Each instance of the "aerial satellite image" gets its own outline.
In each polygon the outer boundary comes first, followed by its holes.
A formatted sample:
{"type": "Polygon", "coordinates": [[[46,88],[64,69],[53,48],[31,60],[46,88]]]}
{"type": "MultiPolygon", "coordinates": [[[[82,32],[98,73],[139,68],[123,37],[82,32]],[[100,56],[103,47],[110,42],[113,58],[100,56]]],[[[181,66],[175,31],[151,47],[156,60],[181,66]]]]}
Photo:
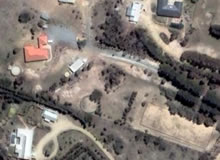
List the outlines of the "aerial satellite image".
{"type": "Polygon", "coordinates": [[[220,160],[220,0],[0,0],[0,135],[0,160],[220,160]]]}

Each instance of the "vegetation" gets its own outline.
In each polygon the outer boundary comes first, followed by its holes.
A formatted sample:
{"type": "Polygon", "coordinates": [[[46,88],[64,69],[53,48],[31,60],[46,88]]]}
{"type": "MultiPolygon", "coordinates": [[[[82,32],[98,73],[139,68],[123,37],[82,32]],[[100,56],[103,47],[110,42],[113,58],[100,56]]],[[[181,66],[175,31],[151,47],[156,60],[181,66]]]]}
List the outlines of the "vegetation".
{"type": "Polygon", "coordinates": [[[211,25],[209,29],[209,31],[210,35],[217,39],[220,39],[220,25],[211,25]]]}
{"type": "Polygon", "coordinates": [[[30,12],[24,11],[20,13],[18,17],[18,21],[21,23],[26,23],[30,21],[30,20],[34,18],[34,14],[33,16],[30,12]]]}
{"type": "Polygon", "coordinates": [[[180,89],[177,93],[176,98],[176,100],[180,102],[184,105],[191,107],[192,107],[196,106],[194,105],[197,104],[199,100],[200,99],[192,95],[188,92],[181,90],[180,89]]]}
{"type": "Polygon", "coordinates": [[[96,103],[100,104],[100,103],[102,96],[102,92],[97,89],[95,89],[91,94],[89,97],[90,101],[92,101],[96,103]]]}
{"type": "Polygon", "coordinates": [[[131,111],[132,107],[133,104],[137,95],[137,92],[132,92],[130,98],[129,96],[128,105],[124,110],[122,117],[123,123],[121,124],[125,124],[125,121],[126,123],[128,113],[131,111]]]}
{"type": "Polygon", "coordinates": [[[117,67],[113,65],[111,65],[101,71],[101,76],[104,78],[105,86],[104,85],[106,93],[108,93],[112,90],[116,89],[121,83],[126,75],[124,71],[123,71],[117,67]]]}
{"type": "Polygon", "coordinates": [[[160,33],[160,37],[163,41],[165,44],[169,44],[169,42],[170,42],[168,37],[165,33],[161,32],[163,33],[160,33]]]}
{"type": "Polygon", "coordinates": [[[118,136],[114,141],[113,145],[113,149],[116,154],[116,155],[120,155],[122,152],[124,147],[123,146],[123,142],[118,136]]]}
{"type": "Polygon", "coordinates": [[[219,71],[220,67],[219,60],[214,58],[212,58],[208,56],[207,55],[192,51],[187,51],[183,53],[181,57],[181,61],[186,61],[192,65],[194,66],[198,66],[199,68],[210,69],[212,71],[219,71]]]}
{"type": "Polygon", "coordinates": [[[169,65],[164,63],[165,64],[161,64],[158,72],[161,77],[163,77],[168,80],[172,82],[172,84],[178,88],[189,92],[195,96],[199,96],[198,97],[202,95],[204,91],[205,87],[205,86],[200,84],[198,81],[189,79],[188,80],[187,75],[178,68],[173,68],[173,67],[169,65]]]}

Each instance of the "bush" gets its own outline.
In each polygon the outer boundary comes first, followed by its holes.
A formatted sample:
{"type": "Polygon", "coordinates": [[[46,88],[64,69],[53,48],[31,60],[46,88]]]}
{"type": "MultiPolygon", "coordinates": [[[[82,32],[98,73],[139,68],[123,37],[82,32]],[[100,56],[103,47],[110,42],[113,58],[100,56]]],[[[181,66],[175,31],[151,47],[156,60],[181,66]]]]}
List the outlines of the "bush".
{"type": "Polygon", "coordinates": [[[100,103],[102,95],[102,92],[97,89],[95,89],[91,94],[89,97],[90,101],[92,101],[96,103],[100,103]]]}
{"type": "Polygon", "coordinates": [[[209,29],[209,32],[211,36],[217,39],[220,39],[220,25],[211,25],[209,29]]]}
{"type": "Polygon", "coordinates": [[[191,0],[191,3],[195,3],[194,4],[198,2],[200,0],[191,0]]]}
{"type": "Polygon", "coordinates": [[[169,43],[170,42],[168,37],[165,33],[161,32],[159,35],[163,42],[168,45],[169,43]]]}
{"type": "Polygon", "coordinates": [[[119,155],[123,152],[124,146],[122,145],[124,145],[123,141],[119,138],[115,139],[115,140],[113,144],[113,149],[116,154],[119,155]]]}
{"type": "Polygon", "coordinates": [[[35,17],[32,15],[30,15],[32,14],[26,11],[25,11],[21,13],[20,13],[18,17],[18,21],[21,23],[26,23],[28,22],[33,18],[35,17]]]}

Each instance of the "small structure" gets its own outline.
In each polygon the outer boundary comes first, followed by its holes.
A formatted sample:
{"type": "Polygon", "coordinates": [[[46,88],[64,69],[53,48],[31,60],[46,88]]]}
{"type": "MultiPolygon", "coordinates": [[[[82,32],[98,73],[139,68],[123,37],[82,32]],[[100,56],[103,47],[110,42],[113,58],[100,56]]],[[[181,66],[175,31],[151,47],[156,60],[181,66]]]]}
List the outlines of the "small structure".
{"type": "Polygon", "coordinates": [[[58,116],[58,112],[50,109],[45,109],[42,114],[43,119],[47,122],[55,122],[57,120],[58,116]]]}
{"type": "Polygon", "coordinates": [[[182,13],[182,9],[183,3],[178,1],[174,2],[174,4],[170,4],[169,5],[168,0],[158,0],[157,3],[157,14],[158,16],[173,17],[178,18],[180,17],[182,13]]]}
{"type": "Polygon", "coordinates": [[[172,18],[170,25],[170,27],[178,29],[183,29],[184,27],[183,22],[181,18],[172,18]]]}
{"type": "Polygon", "coordinates": [[[8,68],[10,71],[12,76],[18,76],[21,72],[21,68],[15,65],[13,66],[10,65],[8,68]]]}
{"type": "Polygon", "coordinates": [[[31,159],[32,157],[32,147],[34,131],[33,129],[24,129],[18,128],[15,133],[12,133],[11,136],[10,142],[12,147],[13,145],[15,148],[15,152],[18,158],[21,159],[31,159]]]}
{"type": "Polygon", "coordinates": [[[50,17],[48,14],[49,13],[44,12],[42,14],[41,12],[40,18],[46,21],[49,21],[50,17]]]}
{"type": "Polygon", "coordinates": [[[24,48],[25,62],[29,62],[40,61],[49,59],[49,49],[44,46],[48,45],[48,38],[46,34],[44,33],[42,33],[38,38],[38,48],[34,47],[36,46],[30,45],[26,45],[24,48]]]}
{"type": "Polygon", "coordinates": [[[68,71],[64,73],[64,76],[67,78],[71,77],[70,76],[70,75],[69,71],[68,71]]]}
{"type": "Polygon", "coordinates": [[[82,59],[78,58],[75,62],[70,65],[69,68],[72,73],[76,73],[78,71],[83,68],[83,67],[87,61],[87,59],[82,59]]]}
{"type": "Polygon", "coordinates": [[[142,4],[139,2],[133,2],[130,8],[129,6],[127,9],[126,15],[130,18],[129,19],[130,22],[134,22],[137,23],[139,19],[141,10],[142,8],[142,4]]]}
{"type": "Polygon", "coordinates": [[[65,3],[74,4],[75,2],[75,0],[58,0],[59,3],[65,3]]]}

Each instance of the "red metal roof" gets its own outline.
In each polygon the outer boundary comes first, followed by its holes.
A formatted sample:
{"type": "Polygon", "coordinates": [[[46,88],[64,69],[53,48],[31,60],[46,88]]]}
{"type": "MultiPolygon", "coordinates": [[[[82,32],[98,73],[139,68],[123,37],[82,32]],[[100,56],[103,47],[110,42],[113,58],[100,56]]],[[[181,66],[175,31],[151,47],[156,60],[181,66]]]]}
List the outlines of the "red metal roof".
{"type": "Polygon", "coordinates": [[[24,46],[24,54],[25,62],[29,62],[38,61],[47,60],[49,57],[49,50],[47,48],[43,48],[45,47],[43,46],[48,44],[48,38],[46,34],[44,33],[42,33],[38,38],[38,48],[36,48],[36,47],[32,45],[28,45],[24,46]]]}
{"type": "Polygon", "coordinates": [[[49,57],[49,50],[47,49],[39,48],[35,48],[35,47],[31,45],[28,45],[24,47],[25,57],[25,62],[29,62],[38,61],[47,60],[49,57]]]}
{"type": "Polygon", "coordinates": [[[49,44],[48,43],[48,38],[46,34],[44,33],[42,33],[38,38],[38,47],[41,48],[45,45],[49,44]]]}

